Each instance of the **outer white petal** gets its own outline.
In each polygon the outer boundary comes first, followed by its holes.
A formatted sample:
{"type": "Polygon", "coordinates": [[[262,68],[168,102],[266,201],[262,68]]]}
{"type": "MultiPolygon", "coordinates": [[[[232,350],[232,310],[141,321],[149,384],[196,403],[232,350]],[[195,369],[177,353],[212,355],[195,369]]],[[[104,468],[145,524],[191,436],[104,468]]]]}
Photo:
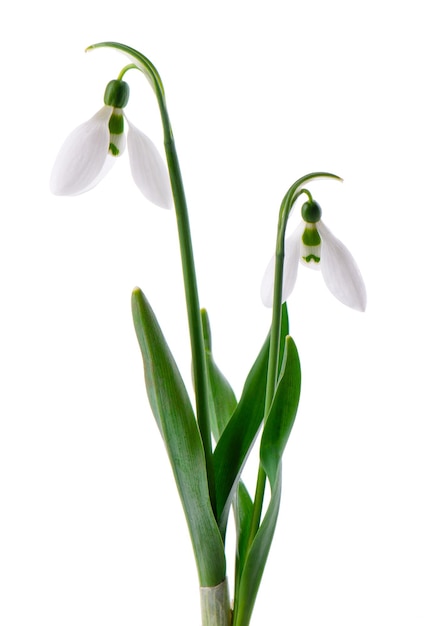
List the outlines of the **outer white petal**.
{"type": "Polygon", "coordinates": [[[147,136],[134,126],[127,120],[129,126],[128,139],[128,150],[132,175],[136,184],[142,193],[153,203],[163,208],[171,208],[172,204],[172,197],[170,183],[168,173],[164,162],[153,142],[147,136]]]}
{"type": "MultiPolygon", "coordinates": [[[[282,302],[286,301],[294,288],[298,271],[300,252],[300,242],[304,227],[304,223],[302,221],[290,237],[286,239],[285,244],[284,270],[282,292],[282,302]]],[[[261,288],[261,296],[263,304],[268,307],[272,307],[273,303],[274,280],[275,266],[275,255],[270,261],[263,278],[261,288]]]]}
{"type": "Polygon", "coordinates": [[[107,159],[109,143],[109,136],[108,123],[113,107],[103,106],[92,118],[75,129],[68,137],[60,150],[53,168],[50,183],[51,191],[57,195],[76,195],[88,190],[96,184],[106,172],[104,168],[107,159]]]}
{"type": "Polygon", "coordinates": [[[360,311],[364,311],[366,307],[366,289],[360,272],[353,257],[343,243],[332,234],[321,220],[316,224],[322,241],[321,254],[321,269],[324,280],[328,288],[339,301],[352,308],[360,311]]]}
{"type": "Polygon", "coordinates": [[[263,304],[267,307],[272,307],[273,303],[274,274],[275,270],[275,255],[270,260],[268,265],[266,269],[262,280],[260,293],[263,304]]]}

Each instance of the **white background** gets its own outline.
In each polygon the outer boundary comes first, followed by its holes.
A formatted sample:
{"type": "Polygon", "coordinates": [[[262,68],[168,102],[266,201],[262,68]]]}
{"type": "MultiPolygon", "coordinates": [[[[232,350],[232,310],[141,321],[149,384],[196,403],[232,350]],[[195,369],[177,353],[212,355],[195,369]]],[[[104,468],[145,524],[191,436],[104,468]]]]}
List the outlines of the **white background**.
{"type": "MultiPolygon", "coordinates": [[[[303,373],[302,399],[297,420],[285,454],[283,502],[276,535],[254,614],[254,625],[327,626],[424,626],[428,625],[427,398],[426,246],[427,232],[427,44],[423,1],[293,2],[219,0],[215,3],[180,0],[42,2],[9,5],[2,19],[1,55],[0,342],[0,621],[3,626],[131,626],[200,623],[197,578],[187,531],[164,450],[144,395],[143,370],[130,315],[130,293],[135,284],[145,289],[190,388],[189,352],[174,215],[150,205],[132,183],[126,154],[98,187],[82,197],[51,197],[47,184],[56,152],[69,132],[100,109],[105,86],[127,62],[118,52],[103,50],[84,55],[86,45],[112,39],[136,47],[152,59],[163,79],[187,192],[202,305],[210,310],[216,360],[239,394],[247,372],[269,327],[269,311],[259,303],[260,278],[273,251],[278,206],[289,185],[306,172],[323,169],[342,175],[344,184],[323,181],[311,186],[328,226],[352,251],[366,280],[368,311],[361,315],[339,304],[324,287],[320,274],[302,270],[289,303],[292,333],[299,348],[303,373]]],[[[141,76],[129,74],[131,93],[128,116],[162,148],[162,135],[154,97],[141,76]]]]}

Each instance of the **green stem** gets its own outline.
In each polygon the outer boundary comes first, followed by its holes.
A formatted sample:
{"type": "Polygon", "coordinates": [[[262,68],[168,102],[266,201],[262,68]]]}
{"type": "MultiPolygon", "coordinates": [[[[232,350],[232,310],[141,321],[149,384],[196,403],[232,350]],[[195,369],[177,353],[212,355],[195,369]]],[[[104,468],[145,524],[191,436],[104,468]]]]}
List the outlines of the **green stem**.
{"type": "Polygon", "coordinates": [[[136,65],[134,64],[130,64],[122,68],[117,78],[119,80],[123,80],[123,78],[126,72],[132,69],[138,69],[136,65]]]}
{"type": "MultiPolygon", "coordinates": [[[[277,383],[280,348],[280,339],[282,300],[282,288],[284,268],[286,226],[294,204],[300,195],[305,193],[311,201],[312,197],[308,190],[301,188],[304,183],[317,178],[326,177],[341,180],[340,178],[329,173],[320,172],[307,175],[301,178],[292,185],[284,197],[280,207],[277,231],[273,305],[268,367],[266,387],[266,395],[264,413],[264,422],[268,416],[271,404],[274,397],[277,383]]],[[[266,474],[261,463],[259,465],[252,517],[247,548],[248,553],[259,528],[261,519],[266,481],[266,474]]]]}
{"type": "MultiPolygon", "coordinates": [[[[284,200],[281,205],[277,236],[276,251],[275,273],[274,278],[274,292],[269,354],[264,413],[264,421],[266,420],[275,392],[277,380],[278,366],[280,347],[281,312],[284,257],[285,242],[284,241],[286,225],[291,208],[285,213],[283,208],[284,200]]],[[[250,529],[248,545],[249,550],[260,525],[266,482],[266,474],[261,463],[259,465],[251,524],[250,529]]]]}
{"type": "Polygon", "coordinates": [[[213,468],[211,430],[209,415],[208,390],[208,381],[202,324],[192,243],[190,225],[183,183],[172,130],[163,94],[158,99],[164,132],[164,143],[175,208],[181,256],[192,357],[193,378],[195,391],[196,409],[197,419],[205,453],[207,474],[211,503],[215,516],[216,512],[214,472],[213,468]]]}
{"type": "Polygon", "coordinates": [[[180,169],[174,141],[172,137],[165,139],[165,148],[176,210],[176,215],[180,246],[190,336],[192,356],[193,375],[195,391],[197,419],[205,452],[208,482],[210,490],[211,502],[214,513],[216,513],[211,434],[209,415],[207,373],[203,335],[195,268],[189,220],[180,169]]]}
{"type": "Polygon", "coordinates": [[[154,91],[158,102],[164,134],[164,143],[174,202],[178,229],[189,329],[192,357],[192,363],[195,394],[197,419],[205,454],[207,477],[212,508],[215,516],[216,512],[215,492],[208,396],[208,380],[196,275],[187,206],[184,189],[172,129],[167,110],[163,85],[158,71],[148,58],[133,48],[116,42],[103,42],[88,47],[87,50],[103,47],[112,47],[124,53],[133,62],[122,70],[120,77],[129,69],[137,68],[146,76],[154,91]]]}

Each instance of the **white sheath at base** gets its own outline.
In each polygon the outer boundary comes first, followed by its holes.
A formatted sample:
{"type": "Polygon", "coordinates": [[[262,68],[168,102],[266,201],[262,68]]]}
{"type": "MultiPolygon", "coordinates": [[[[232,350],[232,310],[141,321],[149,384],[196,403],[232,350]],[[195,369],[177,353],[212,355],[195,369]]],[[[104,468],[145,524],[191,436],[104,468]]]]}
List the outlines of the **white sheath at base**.
{"type": "Polygon", "coordinates": [[[200,587],[201,610],[202,616],[202,626],[230,626],[231,622],[231,611],[227,578],[221,583],[214,587],[200,587]]]}

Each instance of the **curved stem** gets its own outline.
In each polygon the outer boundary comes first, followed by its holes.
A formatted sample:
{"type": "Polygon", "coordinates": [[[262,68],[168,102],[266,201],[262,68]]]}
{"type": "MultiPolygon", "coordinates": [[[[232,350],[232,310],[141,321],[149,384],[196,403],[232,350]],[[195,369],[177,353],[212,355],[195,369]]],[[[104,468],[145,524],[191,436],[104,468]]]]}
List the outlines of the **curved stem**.
{"type": "MultiPolygon", "coordinates": [[[[306,175],[295,182],[287,192],[283,199],[280,207],[276,243],[276,256],[274,280],[274,291],[268,367],[264,416],[264,421],[266,421],[275,392],[278,377],[280,345],[282,290],[284,267],[286,226],[294,204],[300,195],[305,193],[311,201],[312,197],[308,190],[302,188],[303,184],[314,179],[326,177],[341,180],[338,176],[323,172],[319,172],[306,175]]],[[[259,465],[252,517],[247,548],[247,552],[251,549],[251,545],[256,535],[260,525],[266,482],[266,474],[261,462],[259,465]]]]}
{"type": "Polygon", "coordinates": [[[180,246],[185,290],[192,355],[192,363],[195,392],[197,417],[206,458],[207,474],[213,512],[216,513],[215,499],[214,476],[212,461],[212,453],[211,432],[209,416],[208,394],[207,373],[203,335],[195,268],[188,214],[179,164],[174,142],[172,138],[165,140],[165,148],[176,210],[176,215],[180,246]]]}
{"type": "MultiPolygon", "coordinates": [[[[149,59],[136,50],[123,44],[112,42],[103,42],[89,46],[87,50],[103,47],[110,47],[121,51],[132,61],[132,65],[141,71],[149,81],[155,93],[159,106],[164,136],[164,143],[175,208],[181,256],[192,357],[192,364],[195,393],[197,419],[205,454],[207,477],[212,508],[215,516],[216,512],[215,492],[208,396],[208,380],[196,275],[187,205],[172,129],[166,105],[164,88],[159,73],[149,59]]],[[[127,71],[131,66],[126,66],[122,72],[127,71]]]]}
{"type": "Polygon", "coordinates": [[[119,80],[123,80],[123,78],[126,72],[132,69],[138,69],[136,65],[134,64],[129,64],[123,68],[122,69],[119,74],[117,78],[119,80]]]}

